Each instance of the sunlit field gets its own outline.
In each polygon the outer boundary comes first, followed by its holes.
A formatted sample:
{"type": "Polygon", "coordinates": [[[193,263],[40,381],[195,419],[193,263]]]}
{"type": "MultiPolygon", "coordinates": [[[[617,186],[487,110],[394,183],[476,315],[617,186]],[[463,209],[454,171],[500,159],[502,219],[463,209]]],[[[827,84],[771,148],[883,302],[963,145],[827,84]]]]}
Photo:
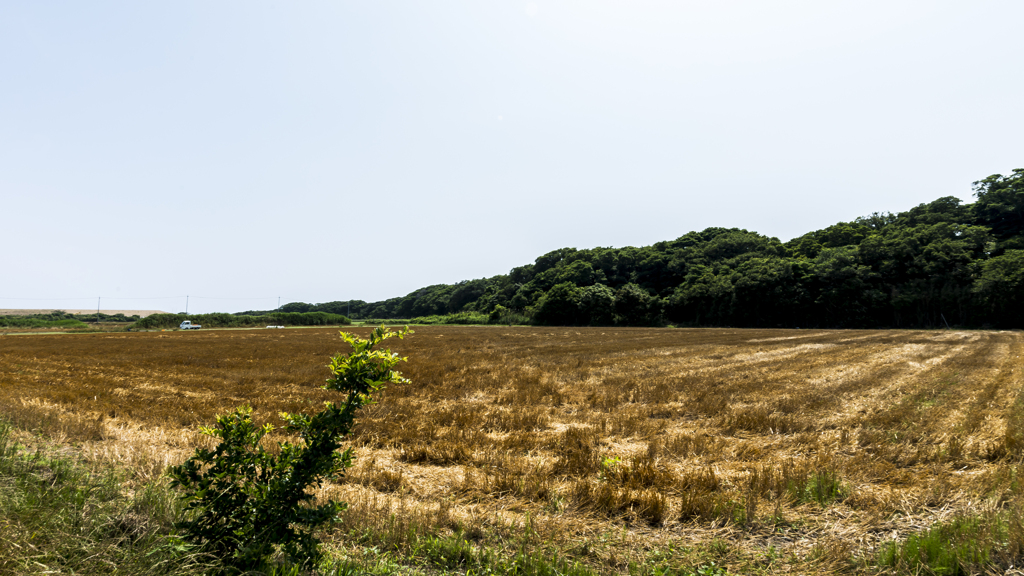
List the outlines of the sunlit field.
{"type": "MultiPolygon", "coordinates": [[[[371,548],[403,554],[415,533],[459,534],[480,545],[547,550],[609,574],[662,566],[718,566],[739,573],[824,573],[872,570],[914,571],[927,538],[968,543],[985,553],[967,564],[1007,568],[1019,560],[1024,543],[1019,465],[1024,447],[1024,333],[1014,332],[448,327],[422,327],[404,341],[388,340],[390,347],[410,360],[400,368],[413,384],[391,387],[363,414],[353,440],[359,459],[345,480],[327,490],[351,504],[343,522],[327,540],[342,554],[371,548]]],[[[239,404],[252,404],[260,420],[277,423],[277,412],[311,410],[329,396],[318,388],[326,377],[328,357],[345,349],[334,328],[17,336],[0,337],[0,412],[17,426],[73,445],[90,460],[115,462],[131,470],[136,482],[152,481],[206,440],[197,430],[239,404]]]]}

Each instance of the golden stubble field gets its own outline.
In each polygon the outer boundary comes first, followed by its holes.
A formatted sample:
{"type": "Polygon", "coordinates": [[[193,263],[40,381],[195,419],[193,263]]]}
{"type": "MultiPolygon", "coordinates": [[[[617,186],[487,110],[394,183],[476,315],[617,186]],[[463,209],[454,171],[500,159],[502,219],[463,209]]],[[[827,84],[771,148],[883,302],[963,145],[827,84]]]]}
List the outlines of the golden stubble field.
{"type": "MultiPolygon", "coordinates": [[[[400,368],[413,384],[389,388],[377,404],[365,410],[353,441],[360,459],[345,481],[327,489],[351,505],[339,534],[363,534],[362,541],[400,550],[413,531],[461,532],[474,540],[551,548],[606,572],[627,572],[630,564],[679,552],[742,571],[822,573],[863,569],[885,544],[964,517],[996,523],[1020,520],[1017,470],[1024,445],[1024,334],[1016,332],[450,327],[422,327],[404,341],[390,340],[391,348],[410,360],[400,368]]],[[[89,459],[126,464],[139,482],[155,478],[206,440],[196,430],[239,404],[252,404],[259,418],[275,423],[277,412],[312,409],[328,397],[320,389],[329,355],[345,351],[335,329],[302,329],[13,336],[0,338],[0,413],[20,426],[74,445],[89,459]]],[[[999,536],[1006,566],[1019,554],[1012,530],[999,536]]]]}

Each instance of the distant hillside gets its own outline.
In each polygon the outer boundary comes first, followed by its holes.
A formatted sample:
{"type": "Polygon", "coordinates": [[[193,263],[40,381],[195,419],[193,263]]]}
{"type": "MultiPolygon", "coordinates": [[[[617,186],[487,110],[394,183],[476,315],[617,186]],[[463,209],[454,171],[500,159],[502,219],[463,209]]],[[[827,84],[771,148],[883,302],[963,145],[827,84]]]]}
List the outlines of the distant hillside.
{"type": "MultiPolygon", "coordinates": [[[[9,309],[0,309],[0,316],[24,316],[47,315],[62,311],[74,315],[87,315],[97,313],[96,309],[9,309]]],[[[106,315],[115,315],[120,314],[127,317],[136,316],[143,318],[155,314],[165,314],[166,312],[155,310],[108,310],[104,309],[99,311],[106,315]]]]}
{"type": "Polygon", "coordinates": [[[678,325],[794,327],[1024,327],[1024,169],[1016,169],[1011,176],[994,175],[974,183],[976,202],[967,205],[954,197],[944,197],[897,214],[877,213],[813,231],[784,243],[756,232],[733,228],[711,228],[645,247],[558,249],[537,258],[534,263],[512,269],[507,275],[424,287],[405,296],[378,302],[289,303],[280,310],[288,312],[320,311],[351,314],[353,318],[410,318],[461,313],[495,322],[515,321],[552,325],[678,325]]]}

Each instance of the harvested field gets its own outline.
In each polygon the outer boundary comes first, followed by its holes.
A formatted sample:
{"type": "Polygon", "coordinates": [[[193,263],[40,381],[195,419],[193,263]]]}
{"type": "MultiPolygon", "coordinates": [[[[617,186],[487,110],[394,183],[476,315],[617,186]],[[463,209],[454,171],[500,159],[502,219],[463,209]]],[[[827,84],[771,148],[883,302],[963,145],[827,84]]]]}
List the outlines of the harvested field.
{"type": "MultiPolygon", "coordinates": [[[[1017,332],[424,327],[405,340],[387,342],[410,362],[400,367],[413,385],[390,387],[377,404],[365,410],[354,440],[360,459],[345,481],[328,489],[351,504],[337,541],[343,546],[372,545],[401,552],[415,531],[460,532],[481,543],[551,549],[603,572],[628,573],[633,566],[725,566],[738,573],[822,573],[918,569],[905,545],[935,526],[951,527],[954,541],[967,521],[985,528],[973,536],[988,556],[958,562],[979,568],[1016,566],[1024,552],[1023,490],[1017,478],[1024,444],[1024,334],[1017,332]]],[[[250,403],[262,419],[275,423],[278,411],[301,411],[327,398],[320,389],[328,357],[344,349],[335,329],[305,329],[3,337],[0,341],[0,412],[19,426],[74,443],[87,457],[127,464],[140,480],[153,479],[205,441],[196,430],[237,405],[250,403]]]]}

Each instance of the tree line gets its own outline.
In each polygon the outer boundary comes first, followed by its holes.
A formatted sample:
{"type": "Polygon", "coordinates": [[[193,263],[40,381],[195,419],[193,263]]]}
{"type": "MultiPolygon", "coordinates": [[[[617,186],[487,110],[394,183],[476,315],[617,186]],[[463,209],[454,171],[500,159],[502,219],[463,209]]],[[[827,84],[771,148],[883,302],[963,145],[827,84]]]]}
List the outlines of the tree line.
{"type": "Polygon", "coordinates": [[[501,276],[424,287],[402,297],[371,303],[355,300],[319,304],[289,303],[280,311],[348,313],[354,318],[479,317],[494,323],[512,321],[544,325],[664,325],[775,327],[1021,327],[1024,323],[1024,169],[1016,169],[1010,176],[994,175],[974,183],[975,202],[966,204],[956,197],[944,197],[896,214],[876,213],[816,230],[786,242],[739,228],[711,228],[645,247],[557,249],[501,276]]]}
{"type": "Polygon", "coordinates": [[[0,316],[0,327],[45,328],[86,328],[88,323],[100,322],[107,323],[131,323],[137,321],[141,318],[137,315],[126,316],[122,313],[111,314],[101,313],[75,314],[60,310],[50,312],[25,315],[12,315],[0,316]]]}
{"type": "Polygon", "coordinates": [[[206,328],[257,327],[268,325],[303,326],[316,326],[347,325],[352,322],[346,316],[322,312],[296,313],[274,311],[265,313],[249,314],[212,313],[208,314],[153,314],[139,320],[133,326],[139,329],[157,329],[176,328],[185,320],[189,320],[194,324],[198,324],[206,328]]]}

